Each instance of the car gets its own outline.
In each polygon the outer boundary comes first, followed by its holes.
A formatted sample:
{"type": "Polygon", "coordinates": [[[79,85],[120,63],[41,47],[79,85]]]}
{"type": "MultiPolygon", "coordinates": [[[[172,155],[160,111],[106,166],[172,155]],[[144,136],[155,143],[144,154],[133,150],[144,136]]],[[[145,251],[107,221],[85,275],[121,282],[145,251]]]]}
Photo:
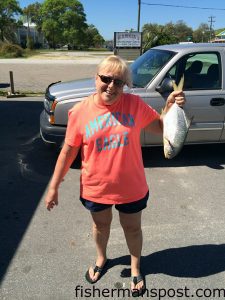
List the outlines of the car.
{"type": "MultiPolygon", "coordinates": [[[[188,114],[192,117],[192,122],[185,143],[186,144],[225,143],[225,131],[224,127],[225,121],[225,44],[201,43],[192,43],[190,44],[177,44],[157,46],[147,51],[135,60],[130,66],[133,79],[133,84],[132,88],[125,88],[125,92],[139,95],[146,103],[154,108],[160,113],[165,104],[166,98],[172,90],[172,84],[174,80],[177,84],[184,74],[184,89],[187,101],[185,107],[188,114]]],[[[95,91],[95,85],[94,78],[74,81],[53,83],[47,87],[44,102],[44,108],[40,117],[40,131],[43,141],[47,144],[60,146],[63,142],[66,130],[68,118],[68,110],[89,95],[95,91]]],[[[141,137],[142,146],[157,146],[162,145],[162,137],[150,133],[143,130],[141,137]]]]}

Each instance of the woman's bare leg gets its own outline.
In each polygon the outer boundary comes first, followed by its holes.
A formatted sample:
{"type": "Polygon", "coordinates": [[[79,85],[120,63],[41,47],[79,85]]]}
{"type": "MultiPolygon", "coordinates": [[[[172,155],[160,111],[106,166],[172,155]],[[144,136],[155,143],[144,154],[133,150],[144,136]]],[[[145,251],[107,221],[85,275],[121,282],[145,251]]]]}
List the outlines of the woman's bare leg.
{"type": "MultiPolygon", "coordinates": [[[[96,260],[96,264],[99,268],[103,267],[107,259],[107,246],[110,234],[110,229],[112,218],[112,209],[110,206],[110,208],[103,210],[99,212],[93,212],[91,213],[93,221],[93,236],[96,246],[97,256],[96,260]]],[[[94,273],[92,266],[89,270],[89,273],[92,280],[97,280],[99,276],[99,272],[94,273]]]]}
{"type": "MultiPolygon", "coordinates": [[[[128,214],[120,212],[119,213],[120,218],[120,222],[124,231],[125,236],[127,244],[131,257],[131,274],[132,276],[136,276],[140,275],[140,261],[142,248],[143,240],[141,225],[141,217],[142,213],[141,211],[137,213],[128,214]]],[[[135,287],[133,283],[132,284],[132,289],[140,289],[143,287],[144,283],[145,282],[141,281],[135,287]]]]}

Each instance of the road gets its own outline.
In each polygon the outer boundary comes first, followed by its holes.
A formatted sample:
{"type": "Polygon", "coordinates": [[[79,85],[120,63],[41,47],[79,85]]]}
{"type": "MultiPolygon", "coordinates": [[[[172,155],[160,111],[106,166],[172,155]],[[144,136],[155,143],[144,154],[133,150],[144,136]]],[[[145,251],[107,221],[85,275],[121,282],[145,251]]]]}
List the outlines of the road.
{"type": "MultiPolygon", "coordinates": [[[[89,265],[94,263],[95,257],[91,235],[91,222],[88,213],[79,202],[79,159],[74,163],[61,186],[59,206],[51,212],[46,211],[43,203],[44,195],[52,173],[58,154],[46,148],[40,139],[39,130],[39,115],[43,107],[42,98],[0,99],[0,126],[1,130],[0,159],[1,172],[0,177],[0,283],[0,299],[9,300],[37,300],[108,299],[129,299],[127,295],[117,294],[120,287],[129,289],[129,261],[127,248],[115,209],[108,254],[110,259],[109,268],[100,281],[93,286],[88,285],[83,277],[89,265]]],[[[144,299],[224,299],[224,290],[218,291],[212,289],[224,289],[225,267],[225,207],[224,203],[225,187],[224,183],[225,173],[225,145],[210,145],[206,146],[186,146],[176,159],[167,160],[163,157],[162,148],[143,148],[143,159],[151,196],[148,207],[143,214],[143,229],[144,239],[142,265],[142,271],[145,276],[148,290],[144,299]]]]}
{"type": "MultiPolygon", "coordinates": [[[[27,93],[31,92],[40,93],[44,93],[47,86],[53,82],[87,78],[93,77],[95,74],[96,66],[103,58],[112,53],[113,52],[68,52],[56,51],[54,52],[48,52],[44,54],[28,58],[28,59],[23,58],[11,59],[0,59],[0,82],[10,82],[9,72],[12,71],[13,73],[15,92],[22,93],[27,93]]],[[[10,88],[6,90],[10,91],[10,88]]]]}

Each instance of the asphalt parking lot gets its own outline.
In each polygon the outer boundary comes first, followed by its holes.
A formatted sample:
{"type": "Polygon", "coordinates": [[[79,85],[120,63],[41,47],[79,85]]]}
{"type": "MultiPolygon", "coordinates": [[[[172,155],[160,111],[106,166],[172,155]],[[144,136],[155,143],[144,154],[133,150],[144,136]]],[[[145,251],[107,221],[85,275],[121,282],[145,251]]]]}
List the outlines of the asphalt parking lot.
{"type": "MultiPolygon", "coordinates": [[[[99,282],[91,287],[85,280],[84,275],[89,265],[94,263],[95,255],[91,235],[91,222],[88,214],[79,202],[79,159],[74,163],[61,186],[59,206],[49,213],[45,208],[43,201],[46,189],[53,171],[58,153],[45,147],[40,138],[39,131],[39,115],[43,108],[42,97],[32,98],[27,97],[15,99],[0,98],[0,124],[1,131],[0,154],[0,242],[0,299],[8,300],[23,299],[41,300],[104,299],[129,299],[128,289],[130,285],[128,252],[115,209],[108,252],[110,262],[105,274],[99,282]]],[[[172,160],[165,159],[161,148],[143,148],[143,157],[146,175],[151,195],[148,207],[143,214],[143,228],[144,240],[142,264],[142,271],[146,278],[147,290],[144,299],[224,299],[225,258],[225,208],[224,203],[225,187],[224,183],[225,175],[225,145],[204,145],[200,146],[186,146],[178,156],[172,160]]],[[[66,73],[67,65],[62,66],[66,73]]]]}

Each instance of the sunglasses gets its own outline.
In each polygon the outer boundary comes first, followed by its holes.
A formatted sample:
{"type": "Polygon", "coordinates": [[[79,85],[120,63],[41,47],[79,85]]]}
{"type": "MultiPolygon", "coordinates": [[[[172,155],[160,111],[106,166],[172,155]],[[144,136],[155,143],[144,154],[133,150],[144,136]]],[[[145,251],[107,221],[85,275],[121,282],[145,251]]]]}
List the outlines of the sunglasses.
{"type": "Polygon", "coordinates": [[[113,84],[118,87],[122,87],[125,83],[124,84],[123,80],[119,79],[114,79],[113,77],[109,76],[101,75],[97,74],[100,78],[102,82],[106,84],[110,84],[111,82],[115,83],[113,84]]]}

